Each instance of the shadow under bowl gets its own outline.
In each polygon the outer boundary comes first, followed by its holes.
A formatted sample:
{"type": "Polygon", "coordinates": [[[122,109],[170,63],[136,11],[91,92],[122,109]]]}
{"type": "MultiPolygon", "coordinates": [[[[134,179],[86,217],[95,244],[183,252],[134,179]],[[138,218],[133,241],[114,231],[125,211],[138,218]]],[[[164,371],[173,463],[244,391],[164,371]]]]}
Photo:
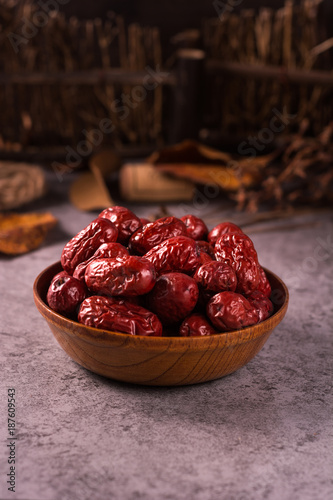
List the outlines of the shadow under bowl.
{"type": "Polygon", "coordinates": [[[80,365],[95,373],[115,380],[137,384],[163,386],[186,385],[217,379],[232,373],[244,366],[260,351],[275,327],[280,323],[286,314],[289,298],[287,287],[279,277],[265,269],[265,271],[272,288],[271,299],[274,305],[274,313],[266,320],[251,327],[205,337],[154,337],[136,336],[89,327],[67,318],[50,309],[46,302],[46,295],[52,277],[62,269],[59,261],[43,270],[36,279],[33,288],[34,298],[37,309],[46,320],[55,338],[67,354],[80,365]]]}

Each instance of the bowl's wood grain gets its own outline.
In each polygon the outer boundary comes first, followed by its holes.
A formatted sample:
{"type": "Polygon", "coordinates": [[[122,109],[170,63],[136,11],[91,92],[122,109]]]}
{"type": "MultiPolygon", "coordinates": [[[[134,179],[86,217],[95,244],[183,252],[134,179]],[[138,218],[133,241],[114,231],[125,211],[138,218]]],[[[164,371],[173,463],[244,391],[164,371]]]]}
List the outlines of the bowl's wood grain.
{"type": "Polygon", "coordinates": [[[267,275],[272,287],[272,297],[275,304],[275,312],[269,319],[257,325],[240,330],[206,337],[152,337],[134,336],[91,328],[57,314],[46,305],[45,299],[50,280],[61,268],[59,261],[44,270],[36,279],[34,285],[34,296],[36,307],[48,323],[51,330],[60,345],[72,359],[92,372],[117,380],[146,385],[182,385],[198,383],[219,378],[234,372],[249,362],[261,349],[274,329],[282,320],[286,313],[288,305],[288,291],[282,280],[266,269],[267,275]]]}

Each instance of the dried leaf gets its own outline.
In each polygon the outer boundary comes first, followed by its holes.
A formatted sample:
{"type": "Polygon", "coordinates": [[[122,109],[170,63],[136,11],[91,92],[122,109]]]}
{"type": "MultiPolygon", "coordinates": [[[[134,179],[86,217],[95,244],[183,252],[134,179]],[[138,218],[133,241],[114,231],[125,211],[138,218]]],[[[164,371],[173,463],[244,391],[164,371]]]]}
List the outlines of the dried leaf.
{"type": "Polygon", "coordinates": [[[185,140],[178,144],[163,148],[160,150],[153,153],[146,161],[156,164],[154,165],[168,163],[207,164],[216,164],[225,166],[232,160],[232,156],[227,153],[211,148],[192,140],[185,140]]]}
{"type": "Polygon", "coordinates": [[[234,168],[211,165],[197,164],[158,164],[156,167],[158,171],[170,174],[180,178],[187,179],[199,184],[208,185],[215,184],[227,191],[233,191],[237,190],[242,186],[250,187],[258,181],[258,176],[256,172],[243,171],[239,168],[236,172],[234,168]]]}
{"type": "Polygon", "coordinates": [[[176,145],[168,147],[154,153],[148,158],[148,162],[152,162],[159,171],[200,184],[215,184],[227,191],[233,192],[239,189],[243,186],[247,187],[251,187],[258,183],[262,178],[262,170],[280,153],[276,151],[268,155],[251,158],[233,155],[214,149],[191,140],[187,140],[176,145]]]}
{"type": "Polygon", "coordinates": [[[13,255],[25,253],[35,249],[41,245],[50,229],[56,225],[57,220],[51,213],[30,213],[22,214],[10,213],[12,214],[0,215],[0,251],[6,254],[13,255]]]}

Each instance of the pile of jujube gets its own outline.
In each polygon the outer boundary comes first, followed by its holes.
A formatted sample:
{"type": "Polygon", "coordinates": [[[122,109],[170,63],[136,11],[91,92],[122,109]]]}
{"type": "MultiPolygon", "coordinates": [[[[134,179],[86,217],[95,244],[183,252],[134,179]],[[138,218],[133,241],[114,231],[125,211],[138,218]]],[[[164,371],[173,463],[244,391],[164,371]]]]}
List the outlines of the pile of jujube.
{"type": "Polygon", "coordinates": [[[155,336],[204,336],[236,330],[256,324],[268,318],[273,313],[273,306],[270,300],[271,288],[251,240],[238,226],[229,222],[220,223],[209,232],[205,222],[192,214],[179,218],[168,216],[152,222],[139,218],[127,208],[116,206],[104,210],[93,221],[66,244],[61,255],[62,271],[53,277],[47,293],[47,303],[54,311],[91,327],[134,335],[155,336]]]}

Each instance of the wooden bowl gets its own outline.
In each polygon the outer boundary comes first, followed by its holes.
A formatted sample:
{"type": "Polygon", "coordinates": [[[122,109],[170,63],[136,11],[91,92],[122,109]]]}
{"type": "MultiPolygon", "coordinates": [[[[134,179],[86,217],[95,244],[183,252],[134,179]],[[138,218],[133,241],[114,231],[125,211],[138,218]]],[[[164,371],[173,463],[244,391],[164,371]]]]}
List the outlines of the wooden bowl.
{"type": "Polygon", "coordinates": [[[231,332],[204,337],[153,337],[135,336],[88,327],[64,317],[50,309],[46,303],[46,294],[52,277],[62,269],[59,261],[44,270],[36,279],[34,285],[34,299],[38,310],[46,320],[53,334],[61,346],[72,359],[84,367],[93,372],[115,380],[147,385],[187,385],[217,379],[233,372],[244,366],[260,351],[273,330],[285,316],[288,305],[288,290],[282,280],[269,271],[265,270],[272,287],[272,297],[275,307],[275,312],[270,318],[254,326],[231,332]]]}

